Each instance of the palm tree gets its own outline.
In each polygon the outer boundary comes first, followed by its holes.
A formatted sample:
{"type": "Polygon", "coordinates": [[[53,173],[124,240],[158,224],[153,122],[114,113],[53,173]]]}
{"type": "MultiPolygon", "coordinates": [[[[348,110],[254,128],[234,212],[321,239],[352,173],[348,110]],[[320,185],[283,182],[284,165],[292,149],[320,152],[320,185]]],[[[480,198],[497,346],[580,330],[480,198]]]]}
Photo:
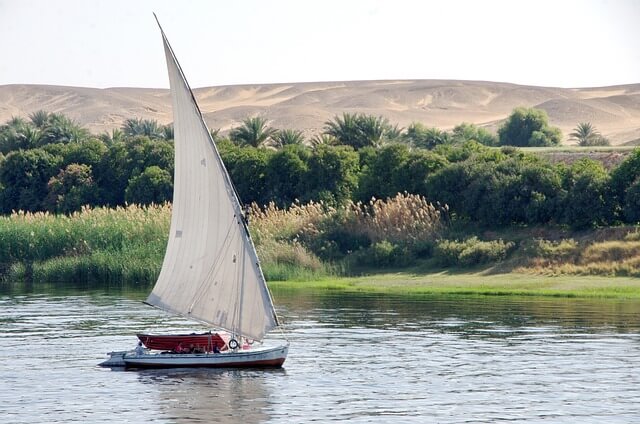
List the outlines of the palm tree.
{"type": "Polygon", "coordinates": [[[38,146],[40,142],[40,138],[42,137],[42,131],[38,128],[34,128],[31,126],[25,126],[21,133],[24,139],[25,146],[32,147],[38,146]]]}
{"type": "Polygon", "coordinates": [[[32,124],[37,128],[42,129],[48,125],[51,115],[47,112],[43,110],[39,110],[29,115],[29,118],[32,124]]]}
{"type": "Polygon", "coordinates": [[[304,136],[302,131],[289,129],[285,129],[279,131],[274,134],[272,138],[275,146],[278,147],[283,147],[287,145],[303,145],[305,140],[304,136]]]}
{"type": "Polygon", "coordinates": [[[114,143],[119,142],[124,140],[124,133],[121,129],[115,128],[110,133],[106,131],[101,134],[97,137],[107,145],[110,145],[114,143]]]}
{"type": "Polygon", "coordinates": [[[450,134],[435,127],[427,127],[421,123],[417,122],[413,122],[407,129],[403,137],[408,142],[415,147],[430,149],[432,149],[441,144],[448,144],[451,140],[450,134]]]}
{"type": "Polygon", "coordinates": [[[0,152],[5,154],[13,150],[24,149],[30,148],[29,143],[29,137],[24,135],[27,130],[31,128],[27,122],[23,119],[18,117],[13,117],[5,124],[0,127],[0,152]]]}
{"type": "Polygon", "coordinates": [[[397,123],[396,125],[392,126],[389,126],[389,127],[386,132],[386,139],[390,140],[391,141],[400,139],[402,136],[404,129],[403,127],[399,127],[397,123]]]}
{"type": "Polygon", "coordinates": [[[163,126],[162,125],[161,131],[164,139],[167,140],[173,140],[174,138],[174,129],[173,124],[168,124],[163,126]]]}
{"type": "Polygon", "coordinates": [[[87,139],[90,135],[89,131],[85,128],[80,126],[77,122],[69,118],[62,114],[53,113],[49,114],[47,124],[43,127],[41,136],[39,139],[39,144],[43,145],[53,143],[65,143],[78,142],[87,139]]]}
{"type": "Polygon", "coordinates": [[[372,115],[359,115],[357,120],[360,133],[364,138],[364,140],[368,140],[368,144],[377,147],[381,146],[385,140],[387,133],[392,129],[387,119],[380,117],[376,117],[372,115]]]}
{"type": "Polygon", "coordinates": [[[391,126],[386,118],[362,114],[354,114],[344,113],[341,119],[338,115],[331,121],[325,121],[324,134],[334,137],[342,144],[351,146],[357,149],[368,146],[379,146],[391,137],[396,137],[398,129],[391,126]]]}
{"type": "Polygon", "coordinates": [[[339,116],[335,116],[332,121],[326,121],[325,124],[324,134],[333,137],[341,144],[352,145],[352,146],[356,144],[358,134],[357,115],[347,113],[343,113],[342,120],[339,116]]]}
{"type": "Polygon", "coordinates": [[[334,146],[340,144],[337,138],[328,134],[325,133],[321,134],[316,134],[309,139],[309,144],[313,149],[321,145],[332,145],[334,146]]]}
{"type": "Polygon", "coordinates": [[[603,146],[610,145],[609,140],[596,131],[595,127],[591,123],[588,122],[584,123],[579,123],[572,133],[569,134],[572,140],[578,140],[578,145],[583,146],[603,146]]]}
{"type": "Polygon", "coordinates": [[[272,138],[276,134],[277,130],[269,126],[267,120],[259,116],[246,118],[243,122],[242,125],[231,130],[229,136],[232,141],[241,145],[247,145],[255,147],[258,147],[264,144],[272,138]]]}
{"type": "Polygon", "coordinates": [[[135,118],[126,119],[122,126],[122,130],[126,136],[132,137],[139,136],[146,136],[152,139],[164,139],[165,134],[163,129],[156,120],[150,120],[135,118]]]}

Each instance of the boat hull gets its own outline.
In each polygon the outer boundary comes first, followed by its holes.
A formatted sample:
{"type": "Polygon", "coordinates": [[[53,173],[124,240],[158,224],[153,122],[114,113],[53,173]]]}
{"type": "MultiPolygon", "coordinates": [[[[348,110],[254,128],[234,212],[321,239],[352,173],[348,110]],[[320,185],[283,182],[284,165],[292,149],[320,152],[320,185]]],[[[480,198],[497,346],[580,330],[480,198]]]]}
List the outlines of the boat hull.
{"type": "Polygon", "coordinates": [[[232,351],[224,353],[210,354],[168,354],[164,353],[137,355],[134,353],[127,353],[122,356],[122,361],[126,369],[169,368],[263,368],[277,368],[282,367],[288,352],[288,346],[281,346],[273,348],[232,351]]]}

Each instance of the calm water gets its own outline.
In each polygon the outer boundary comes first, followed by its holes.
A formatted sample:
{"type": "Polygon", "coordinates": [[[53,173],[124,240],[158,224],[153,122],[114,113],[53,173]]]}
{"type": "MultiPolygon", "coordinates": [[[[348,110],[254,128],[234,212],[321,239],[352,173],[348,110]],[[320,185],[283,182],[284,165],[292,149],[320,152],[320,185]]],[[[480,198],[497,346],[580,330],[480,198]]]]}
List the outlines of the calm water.
{"type": "Polygon", "coordinates": [[[607,301],[525,298],[440,297],[409,299],[401,297],[296,293],[273,293],[292,345],[284,369],[272,371],[240,370],[188,370],[114,371],[97,367],[107,351],[134,348],[136,331],[189,331],[202,329],[139,303],[144,294],[132,292],[74,292],[22,293],[0,291],[0,416],[7,423],[68,422],[250,423],[257,422],[430,422],[445,423],[513,421],[517,422],[640,423],[640,301],[607,301]]]}

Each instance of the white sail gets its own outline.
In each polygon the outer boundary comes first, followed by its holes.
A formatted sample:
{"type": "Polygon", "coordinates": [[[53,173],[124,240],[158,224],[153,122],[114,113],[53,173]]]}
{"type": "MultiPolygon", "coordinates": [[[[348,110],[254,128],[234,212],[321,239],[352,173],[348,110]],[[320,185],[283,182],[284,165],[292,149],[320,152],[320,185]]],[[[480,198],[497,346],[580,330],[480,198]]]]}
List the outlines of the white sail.
{"type": "Polygon", "coordinates": [[[170,83],[174,122],[175,164],[173,207],[170,234],[162,268],[157,282],[147,301],[151,305],[192,318],[255,340],[262,340],[266,332],[278,325],[276,314],[252,243],[242,216],[242,210],[229,177],[186,80],[164,33],[162,32],[170,83]]]}

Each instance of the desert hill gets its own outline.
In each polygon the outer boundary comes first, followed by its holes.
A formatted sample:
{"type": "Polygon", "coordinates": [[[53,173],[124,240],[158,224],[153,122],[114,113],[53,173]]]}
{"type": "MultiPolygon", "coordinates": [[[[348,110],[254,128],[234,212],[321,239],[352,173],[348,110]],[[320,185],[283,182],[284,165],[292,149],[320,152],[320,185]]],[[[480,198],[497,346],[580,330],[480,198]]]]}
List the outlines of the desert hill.
{"type": "MultiPolygon", "coordinates": [[[[468,81],[432,80],[400,80],[395,81],[357,81],[225,86],[198,88],[194,92],[209,127],[226,131],[248,116],[259,114],[269,119],[273,127],[300,129],[310,135],[322,131],[325,121],[342,112],[374,114],[386,117],[391,123],[406,126],[414,121],[448,130],[462,122],[471,122],[493,130],[518,106],[543,108],[548,114],[551,124],[561,128],[565,137],[580,122],[590,122],[615,145],[640,143],[640,84],[606,87],[573,89],[527,86],[504,83],[468,81]]],[[[5,122],[13,116],[25,116],[37,110],[63,113],[97,133],[117,128],[128,118],[154,119],[163,125],[172,121],[168,92],[166,89],[114,88],[103,89],[38,85],[0,85],[0,122],[5,122]]]]}

